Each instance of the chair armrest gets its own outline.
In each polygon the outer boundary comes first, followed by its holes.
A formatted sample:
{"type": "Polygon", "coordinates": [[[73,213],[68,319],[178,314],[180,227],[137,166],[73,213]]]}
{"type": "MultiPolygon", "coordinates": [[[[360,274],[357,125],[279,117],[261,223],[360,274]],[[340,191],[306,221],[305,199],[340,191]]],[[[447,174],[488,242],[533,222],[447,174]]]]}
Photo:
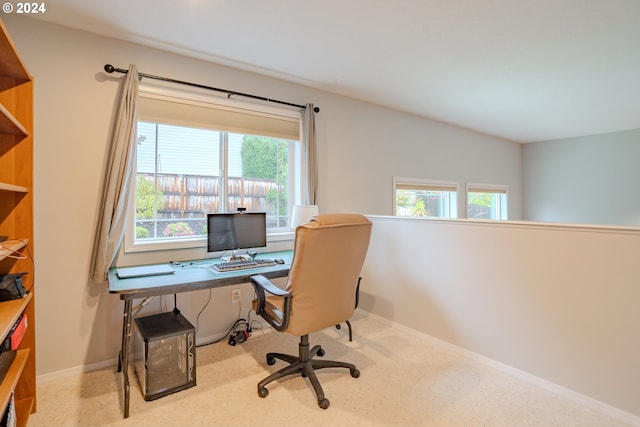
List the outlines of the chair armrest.
{"type": "Polygon", "coordinates": [[[256,284],[261,288],[266,291],[270,294],[282,297],[284,297],[290,294],[289,291],[284,290],[278,287],[274,284],[268,279],[262,275],[255,275],[250,278],[255,287],[256,284]]]}
{"type": "Polygon", "coordinates": [[[265,277],[261,275],[255,275],[250,278],[257,295],[257,304],[255,308],[256,314],[261,316],[274,328],[279,331],[283,331],[288,327],[291,299],[291,293],[278,287],[265,277]],[[282,317],[278,317],[272,310],[265,310],[267,301],[266,293],[283,298],[282,313],[282,317]]]}

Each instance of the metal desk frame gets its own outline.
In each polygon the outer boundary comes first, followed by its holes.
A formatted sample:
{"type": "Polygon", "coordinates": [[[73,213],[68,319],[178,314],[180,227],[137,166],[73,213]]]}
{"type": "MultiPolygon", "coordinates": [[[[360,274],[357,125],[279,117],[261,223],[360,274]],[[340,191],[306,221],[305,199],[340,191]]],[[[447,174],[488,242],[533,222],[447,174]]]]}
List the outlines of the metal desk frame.
{"type": "Polygon", "coordinates": [[[132,329],[132,316],[133,300],[142,298],[172,294],[212,288],[236,285],[250,282],[250,277],[259,274],[271,279],[287,276],[289,272],[293,251],[282,251],[259,254],[258,258],[284,259],[285,263],[272,266],[219,273],[207,267],[222,260],[210,259],[182,262],[174,266],[175,274],[170,274],[122,279],[117,276],[115,268],[110,269],[108,274],[109,292],[120,296],[124,303],[123,326],[121,348],[118,359],[118,372],[123,372],[124,404],[123,408],[124,418],[129,418],[130,384],[128,372],[130,344],[132,329]]]}

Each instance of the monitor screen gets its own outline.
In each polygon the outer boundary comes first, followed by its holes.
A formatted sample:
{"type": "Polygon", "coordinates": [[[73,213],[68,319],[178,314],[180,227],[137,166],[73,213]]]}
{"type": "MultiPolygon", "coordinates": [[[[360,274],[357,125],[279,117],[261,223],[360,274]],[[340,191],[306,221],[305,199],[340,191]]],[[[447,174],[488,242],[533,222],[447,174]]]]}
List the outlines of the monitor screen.
{"type": "Polygon", "coordinates": [[[242,249],[266,247],[266,213],[262,212],[250,212],[248,213],[222,213],[208,214],[207,219],[207,230],[208,252],[213,252],[242,249]]]}

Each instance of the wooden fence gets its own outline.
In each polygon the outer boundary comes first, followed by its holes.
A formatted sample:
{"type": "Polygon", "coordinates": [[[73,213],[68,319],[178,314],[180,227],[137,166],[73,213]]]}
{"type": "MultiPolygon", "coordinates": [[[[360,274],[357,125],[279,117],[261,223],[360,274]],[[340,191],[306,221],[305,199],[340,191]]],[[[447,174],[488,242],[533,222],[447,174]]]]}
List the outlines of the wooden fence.
{"type": "MultiPolygon", "coordinates": [[[[199,235],[205,233],[206,215],[218,211],[220,200],[220,178],[214,176],[167,174],[137,174],[143,178],[157,182],[157,187],[162,193],[162,206],[158,211],[156,217],[151,219],[136,219],[136,237],[141,238],[167,236],[167,227],[178,222],[186,223],[190,230],[188,235],[199,235]]],[[[268,206],[267,196],[270,191],[278,192],[282,189],[274,182],[264,179],[239,178],[228,178],[227,199],[227,211],[232,212],[243,206],[248,211],[267,212],[268,227],[280,227],[288,225],[288,215],[278,215],[277,210],[268,206]]]]}
{"type": "MultiPolygon", "coordinates": [[[[220,177],[196,175],[158,174],[156,178],[158,187],[163,197],[163,204],[158,213],[161,218],[189,218],[195,216],[201,217],[204,213],[217,212],[220,198],[220,177]]],[[[251,179],[239,177],[227,179],[229,183],[227,191],[228,211],[234,211],[239,207],[244,207],[249,211],[267,211],[267,195],[269,191],[279,191],[279,185],[267,179],[251,179]]],[[[137,176],[153,179],[153,174],[140,174],[137,176]]]]}

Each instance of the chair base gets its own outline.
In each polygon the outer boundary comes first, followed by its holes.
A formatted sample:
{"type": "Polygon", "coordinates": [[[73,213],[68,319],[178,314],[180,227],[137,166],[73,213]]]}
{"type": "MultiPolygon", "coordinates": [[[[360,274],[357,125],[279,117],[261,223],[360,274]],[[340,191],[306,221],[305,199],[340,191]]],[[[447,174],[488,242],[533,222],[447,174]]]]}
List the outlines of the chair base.
{"type": "Polygon", "coordinates": [[[347,362],[314,359],[313,356],[324,356],[324,351],[318,344],[309,350],[308,334],[300,337],[299,356],[277,353],[268,353],[266,358],[268,366],[275,364],[275,359],[280,359],[290,364],[259,382],[257,387],[259,396],[264,398],[269,394],[266,385],[275,380],[291,375],[299,374],[303,377],[307,377],[311,383],[316,394],[319,407],[326,410],[329,406],[329,400],[325,397],[324,392],[315,372],[315,370],[326,368],[344,368],[349,369],[351,376],[355,378],[359,377],[360,373],[356,366],[347,362]]]}

